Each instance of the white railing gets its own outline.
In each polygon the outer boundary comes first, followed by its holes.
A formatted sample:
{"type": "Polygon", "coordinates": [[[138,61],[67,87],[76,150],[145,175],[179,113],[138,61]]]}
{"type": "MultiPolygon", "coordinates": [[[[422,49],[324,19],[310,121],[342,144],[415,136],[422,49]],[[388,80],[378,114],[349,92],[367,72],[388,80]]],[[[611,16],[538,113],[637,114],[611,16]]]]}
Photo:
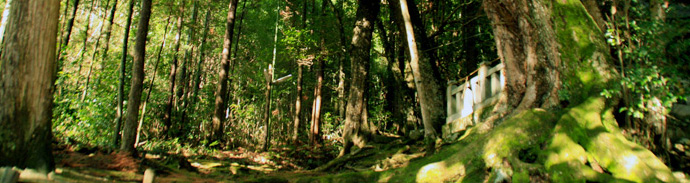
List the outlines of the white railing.
{"type": "MultiPolygon", "coordinates": [[[[499,64],[491,68],[490,69],[487,63],[482,63],[477,71],[474,72],[464,79],[457,81],[449,81],[446,92],[447,104],[447,113],[446,124],[452,123],[473,114],[476,110],[480,109],[496,100],[505,86],[504,68],[503,64],[499,64]]],[[[476,119],[472,119],[472,123],[476,123],[476,119]]]]}

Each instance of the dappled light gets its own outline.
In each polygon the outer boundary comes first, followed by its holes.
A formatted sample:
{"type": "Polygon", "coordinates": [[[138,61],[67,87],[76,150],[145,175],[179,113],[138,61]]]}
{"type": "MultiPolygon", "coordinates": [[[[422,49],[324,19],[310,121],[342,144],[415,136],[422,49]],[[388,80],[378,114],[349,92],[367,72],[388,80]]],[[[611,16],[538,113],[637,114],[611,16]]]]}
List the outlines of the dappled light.
{"type": "Polygon", "coordinates": [[[308,182],[467,182],[471,183],[536,182],[690,182],[690,57],[690,3],[679,0],[332,0],[237,0],[217,1],[171,0],[0,0],[0,183],[31,182],[308,182]]]}

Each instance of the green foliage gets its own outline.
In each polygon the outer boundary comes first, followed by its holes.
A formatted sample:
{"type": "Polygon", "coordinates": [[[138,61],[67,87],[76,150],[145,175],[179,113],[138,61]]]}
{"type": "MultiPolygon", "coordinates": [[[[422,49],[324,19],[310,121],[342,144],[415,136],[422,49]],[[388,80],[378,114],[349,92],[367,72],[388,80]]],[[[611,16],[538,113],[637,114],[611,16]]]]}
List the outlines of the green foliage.
{"type": "Polygon", "coordinates": [[[612,25],[618,25],[608,29],[605,35],[609,44],[617,50],[620,58],[619,63],[624,76],[621,81],[622,88],[615,88],[603,91],[601,95],[607,98],[622,97],[627,101],[627,105],[620,108],[620,112],[624,112],[628,115],[641,119],[653,107],[662,107],[669,108],[686,94],[685,88],[680,81],[689,76],[687,67],[688,57],[670,53],[681,50],[690,50],[690,44],[677,44],[674,40],[683,38],[688,32],[686,28],[688,21],[683,19],[677,20],[673,19],[666,21],[654,19],[642,2],[632,1],[629,21],[621,18],[612,25]],[[667,48],[672,48],[670,52],[667,48]]]}

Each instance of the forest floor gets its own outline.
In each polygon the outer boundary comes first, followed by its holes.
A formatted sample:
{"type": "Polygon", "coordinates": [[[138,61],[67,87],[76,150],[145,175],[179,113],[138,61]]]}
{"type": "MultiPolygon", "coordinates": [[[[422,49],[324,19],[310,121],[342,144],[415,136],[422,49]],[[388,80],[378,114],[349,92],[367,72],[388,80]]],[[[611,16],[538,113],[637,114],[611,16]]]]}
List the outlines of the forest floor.
{"type": "Polygon", "coordinates": [[[256,152],[242,148],[230,150],[207,152],[199,153],[184,149],[173,152],[155,154],[151,153],[139,152],[142,157],[133,158],[123,154],[109,153],[97,148],[85,148],[74,145],[68,145],[62,144],[54,146],[54,153],[57,164],[55,182],[141,182],[145,169],[150,168],[156,170],[156,182],[294,182],[306,177],[316,177],[336,173],[358,172],[370,170],[381,171],[406,165],[410,160],[424,156],[423,144],[395,139],[392,143],[378,144],[364,149],[358,153],[348,157],[346,161],[327,163],[335,158],[337,151],[334,146],[329,145],[312,148],[307,145],[295,146],[282,146],[274,148],[267,152],[256,152]],[[316,168],[322,169],[319,171],[312,171],[316,168]]]}

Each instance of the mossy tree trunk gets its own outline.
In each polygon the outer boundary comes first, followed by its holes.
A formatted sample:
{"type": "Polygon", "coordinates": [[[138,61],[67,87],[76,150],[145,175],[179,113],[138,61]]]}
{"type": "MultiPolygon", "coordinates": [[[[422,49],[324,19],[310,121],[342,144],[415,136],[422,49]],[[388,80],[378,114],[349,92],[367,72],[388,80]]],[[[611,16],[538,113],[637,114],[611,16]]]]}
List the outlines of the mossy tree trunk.
{"type": "Polygon", "coordinates": [[[16,166],[20,168],[30,168],[46,174],[56,167],[51,150],[53,93],[54,87],[56,63],[56,51],[59,9],[59,0],[16,0],[11,3],[10,15],[7,26],[0,63],[0,166],[16,166]]]}

